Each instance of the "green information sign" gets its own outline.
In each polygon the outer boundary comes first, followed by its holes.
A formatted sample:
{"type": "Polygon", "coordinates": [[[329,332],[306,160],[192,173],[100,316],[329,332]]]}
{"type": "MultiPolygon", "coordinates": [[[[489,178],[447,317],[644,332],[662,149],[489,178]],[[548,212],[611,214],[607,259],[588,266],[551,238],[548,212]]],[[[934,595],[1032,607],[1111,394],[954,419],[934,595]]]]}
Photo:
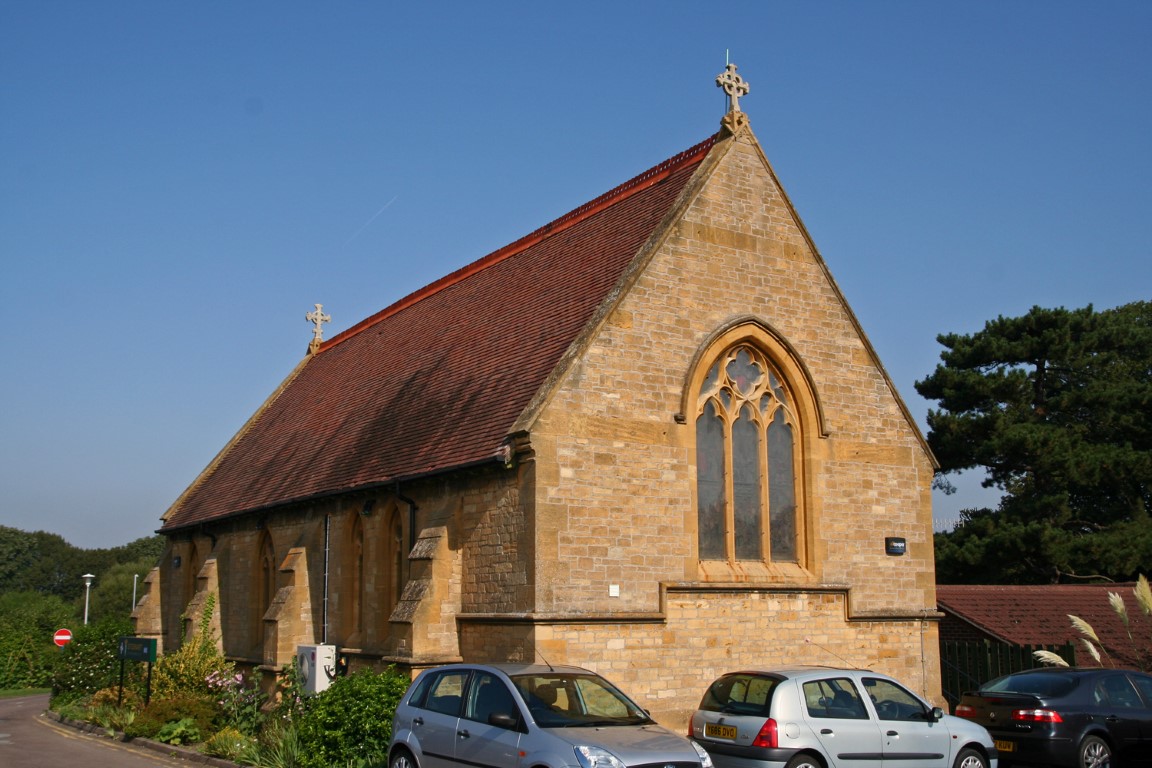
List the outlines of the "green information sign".
{"type": "Polygon", "coordinates": [[[124,660],[142,661],[151,663],[156,661],[157,639],[125,636],[120,638],[119,651],[119,659],[124,660]]]}

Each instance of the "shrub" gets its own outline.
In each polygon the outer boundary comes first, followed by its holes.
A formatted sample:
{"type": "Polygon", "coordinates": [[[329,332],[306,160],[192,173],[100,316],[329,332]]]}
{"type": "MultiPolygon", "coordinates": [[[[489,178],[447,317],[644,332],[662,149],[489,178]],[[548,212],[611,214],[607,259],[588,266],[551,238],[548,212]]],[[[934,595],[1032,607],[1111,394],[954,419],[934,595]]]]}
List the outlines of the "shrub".
{"type": "Polygon", "coordinates": [[[222,675],[230,677],[233,673],[233,665],[220,655],[213,644],[194,641],[181,645],[177,651],[162,656],[154,666],[152,689],[154,695],[163,696],[179,693],[212,693],[207,680],[213,675],[222,675]]]}
{"type": "Polygon", "coordinates": [[[91,696],[91,705],[95,707],[100,706],[120,707],[138,710],[143,706],[142,698],[134,691],[126,685],[122,692],[118,685],[99,690],[91,696]]]}
{"type": "Polygon", "coordinates": [[[355,764],[385,758],[391,735],[392,718],[396,707],[411,680],[391,668],[379,674],[366,670],[336,679],[328,690],[317,696],[306,713],[298,721],[301,756],[300,765],[304,768],[326,768],[333,765],[355,764]]]}
{"type": "Polygon", "coordinates": [[[70,720],[84,721],[88,720],[91,712],[90,701],[90,696],[82,695],[78,695],[67,700],[59,700],[54,698],[51,703],[51,708],[61,716],[70,720]]]}
{"type": "Polygon", "coordinates": [[[137,711],[129,707],[118,707],[114,705],[94,705],[89,711],[88,719],[96,722],[103,728],[108,736],[113,736],[131,726],[135,719],[137,711]]]}
{"type": "Polygon", "coordinates": [[[286,724],[274,720],[265,730],[256,744],[242,755],[240,760],[254,765],[260,768],[300,768],[304,766],[302,746],[296,726],[290,723],[286,724]]]}
{"type": "Polygon", "coordinates": [[[127,736],[150,738],[156,737],[166,725],[185,719],[191,719],[201,735],[210,735],[215,731],[220,713],[214,701],[205,694],[183,693],[152,700],[135,718],[133,722],[124,729],[127,736]]]}
{"type": "Polygon", "coordinates": [[[183,719],[165,724],[156,735],[155,739],[159,742],[178,746],[199,741],[201,738],[200,731],[194,719],[190,718],[183,719]]]}
{"type": "Polygon", "coordinates": [[[120,662],[118,655],[120,637],[131,633],[130,622],[122,619],[107,619],[96,624],[80,627],[74,634],[72,642],[62,649],[53,670],[52,683],[52,707],[69,702],[116,684],[119,676],[120,662]]]}
{"type": "Polygon", "coordinates": [[[216,596],[209,593],[200,622],[199,631],[193,638],[187,638],[175,652],[164,654],[156,663],[153,672],[153,694],[162,697],[178,693],[213,693],[208,681],[214,674],[230,677],[234,674],[234,665],[224,659],[218,650],[211,632],[211,617],[216,596]]]}
{"type": "Polygon", "coordinates": [[[236,760],[251,750],[252,741],[238,730],[232,727],[225,727],[207,740],[200,749],[206,754],[232,761],[236,760]]]}

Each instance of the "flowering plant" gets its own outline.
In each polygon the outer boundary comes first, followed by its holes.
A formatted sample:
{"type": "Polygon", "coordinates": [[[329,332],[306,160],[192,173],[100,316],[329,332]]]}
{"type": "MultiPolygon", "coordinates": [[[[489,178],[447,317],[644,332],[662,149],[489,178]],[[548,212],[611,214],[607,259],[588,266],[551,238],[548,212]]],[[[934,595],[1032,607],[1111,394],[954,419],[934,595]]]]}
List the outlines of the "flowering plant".
{"type": "Polygon", "coordinates": [[[260,672],[256,673],[249,685],[241,673],[230,670],[214,670],[205,679],[206,685],[211,693],[215,696],[228,724],[248,736],[258,735],[265,719],[262,708],[267,698],[260,687],[260,672]]]}

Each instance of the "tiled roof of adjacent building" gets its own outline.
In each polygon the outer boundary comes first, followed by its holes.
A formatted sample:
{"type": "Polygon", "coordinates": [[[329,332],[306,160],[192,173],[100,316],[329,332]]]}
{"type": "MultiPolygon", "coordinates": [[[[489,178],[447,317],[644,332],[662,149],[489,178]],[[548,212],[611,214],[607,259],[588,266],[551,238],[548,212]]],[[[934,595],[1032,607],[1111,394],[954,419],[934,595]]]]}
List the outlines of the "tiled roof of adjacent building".
{"type": "Polygon", "coordinates": [[[236,515],[494,461],[505,437],[673,206],[714,141],[712,137],[519,240],[421,289],[329,340],[305,360],[165,515],[162,530],[167,532],[236,515]]]}
{"type": "Polygon", "coordinates": [[[1039,645],[1072,643],[1077,646],[1077,661],[1082,667],[1095,664],[1081,642],[1082,634],[1072,627],[1069,615],[1079,616],[1091,625],[1116,666],[1138,666],[1142,659],[1152,661],[1148,656],[1152,635],[1152,619],[1142,613],[1133,594],[1134,584],[1044,585],[937,585],[937,603],[940,611],[954,616],[993,638],[1015,645],[1039,645]],[[1131,626],[1132,640],[1109,603],[1108,592],[1115,592],[1124,599],[1131,626]]]}

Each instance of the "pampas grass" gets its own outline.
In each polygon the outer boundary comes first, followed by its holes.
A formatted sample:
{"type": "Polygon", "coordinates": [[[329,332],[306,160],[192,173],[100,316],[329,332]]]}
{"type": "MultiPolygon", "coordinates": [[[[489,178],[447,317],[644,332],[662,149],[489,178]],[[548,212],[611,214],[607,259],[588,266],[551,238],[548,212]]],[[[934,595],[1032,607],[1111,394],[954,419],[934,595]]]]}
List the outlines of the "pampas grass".
{"type": "MultiPolygon", "coordinates": [[[[1103,666],[1102,657],[1108,657],[1109,666],[1114,666],[1103,644],[1090,624],[1081,618],[1070,614],[1068,616],[1074,628],[1082,635],[1081,642],[1098,665],[1103,666]]],[[[1124,599],[1119,593],[1109,592],[1108,599],[1111,609],[1121,621],[1129,640],[1139,655],[1146,656],[1147,652],[1141,655],[1138,640],[1132,635],[1130,619],[1124,599]]],[[[1146,615],[1152,616],[1152,590],[1145,575],[1140,575],[1133,591],[1137,604],[1142,612],[1146,615]]],[[[1056,663],[1039,658],[1039,652],[1033,655],[1044,663],[1056,663]]]]}
{"type": "Polygon", "coordinates": [[[1138,605],[1146,615],[1152,616],[1152,589],[1150,589],[1148,580],[1144,575],[1140,575],[1137,582],[1134,592],[1138,605]]]}
{"type": "Polygon", "coordinates": [[[1038,661],[1043,664],[1060,667],[1069,667],[1068,663],[1058,654],[1050,651],[1041,650],[1033,652],[1033,657],[1038,661]]]}
{"type": "Polygon", "coordinates": [[[1077,616],[1069,614],[1068,616],[1074,628],[1089,639],[1095,643],[1100,644],[1100,640],[1094,630],[1088,622],[1077,616]]]}

